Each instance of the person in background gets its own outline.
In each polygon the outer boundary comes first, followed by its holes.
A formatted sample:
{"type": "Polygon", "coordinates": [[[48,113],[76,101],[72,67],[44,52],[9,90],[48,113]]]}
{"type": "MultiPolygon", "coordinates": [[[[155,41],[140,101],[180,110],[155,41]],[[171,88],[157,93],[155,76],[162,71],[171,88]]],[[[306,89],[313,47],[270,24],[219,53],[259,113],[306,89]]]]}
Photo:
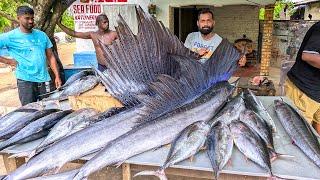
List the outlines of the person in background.
{"type": "Polygon", "coordinates": [[[17,79],[17,84],[20,102],[23,105],[40,100],[40,87],[44,87],[44,83],[51,80],[48,70],[48,64],[49,64],[55,76],[54,82],[57,89],[61,86],[61,81],[58,70],[56,59],[51,48],[53,46],[48,36],[43,32],[37,29],[34,29],[34,13],[33,9],[27,6],[21,6],[17,8],[17,18],[19,23],[19,27],[6,33],[0,34],[0,48],[7,48],[11,59],[0,56],[0,62],[4,63],[16,68],[15,74],[17,79]]]}
{"type": "Polygon", "coordinates": [[[105,56],[104,58],[103,52],[100,46],[99,41],[106,45],[108,45],[112,44],[112,42],[118,38],[117,34],[115,31],[111,31],[109,28],[109,21],[108,17],[104,14],[101,14],[97,16],[96,21],[96,25],[98,26],[98,30],[97,31],[83,32],[77,32],[70,29],[66,27],[59,22],[57,24],[65,33],[71,36],[78,38],[87,39],[91,39],[93,43],[96,52],[98,63],[98,69],[102,71],[106,69],[105,56]]]}
{"type": "MultiPolygon", "coordinates": [[[[212,31],[215,25],[215,21],[214,16],[211,10],[209,9],[202,9],[198,14],[197,26],[198,26],[199,31],[190,33],[187,37],[184,44],[187,48],[194,52],[198,53],[200,57],[199,62],[203,63],[210,58],[216,49],[222,41],[222,37],[212,31]]],[[[244,55],[239,61],[239,66],[244,66],[246,62],[246,59],[244,55]]]]}
{"type": "Polygon", "coordinates": [[[316,22],[307,32],[304,38],[297,55],[295,63],[291,69],[288,73],[288,79],[286,80],[285,87],[286,96],[290,98],[298,108],[302,111],[304,116],[309,123],[312,124],[316,131],[320,134],[320,22],[316,22]]]}

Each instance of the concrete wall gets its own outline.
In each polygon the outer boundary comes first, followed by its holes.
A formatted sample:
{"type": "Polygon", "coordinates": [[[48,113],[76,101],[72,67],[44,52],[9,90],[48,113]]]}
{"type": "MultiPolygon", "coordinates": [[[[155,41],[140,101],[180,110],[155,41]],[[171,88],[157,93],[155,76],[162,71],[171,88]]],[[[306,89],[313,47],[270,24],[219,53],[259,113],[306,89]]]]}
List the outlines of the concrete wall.
{"type": "Polygon", "coordinates": [[[276,1],[274,0],[257,0],[253,1],[254,3],[250,2],[252,1],[240,0],[195,0],[152,0],[151,2],[157,5],[157,18],[163,22],[165,26],[169,27],[169,7],[179,7],[184,6],[195,5],[195,4],[199,6],[201,5],[210,6],[220,7],[230,5],[255,5],[255,3],[260,4],[261,6],[265,5],[272,4],[276,1]]]}
{"type": "MultiPolygon", "coordinates": [[[[214,31],[223,37],[227,39],[232,42],[237,39],[242,38],[242,34],[246,34],[249,39],[253,40],[253,45],[254,49],[257,49],[259,30],[259,7],[251,5],[227,5],[225,6],[214,6],[214,12],[216,21],[216,25],[214,31]]],[[[161,0],[161,4],[156,2],[157,8],[157,12],[156,16],[158,20],[163,22],[166,27],[173,27],[173,20],[170,20],[170,16],[169,12],[170,7],[178,7],[196,4],[197,8],[215,5],[214,1],[191,1],[187,0],[183,1],[171,1],[163,2],[166,0],[161,0]]]]}
{"type": "Polygon", "coordinates": [[[302,20],[298,21],[275,21],[273,22],[274,26],[273,31],[272,52],[270,66],[275,67],[281,68],[282,64],[289,62],[294,62],[296,58],[297,53],[299,49],[303,39],[305,35],[308,30],[316,21],[307,21],[302,20]]]}
{"type": "Polygon", "coordinates": [[[305,20],[309,20],[308,15],[311,14],[312,16],[312,20],[320,20],[320,2],[316,2],[318,3],[312,3],[307,6],[305,10],[305,14],[304,18],[305,20]]]}
{"type": "Polygon", "coordinates": [[[214,31],[221,36],[226,38],[232,42],[237,39],[241,38],[244,33],[247,37],[253,41],[253,49],[257,49],[259,30],[259,18],[258,20],[259,13],[259,9],[257,6],[243,5],[234,5],[230,6],[216,7],[214,11],[216,21],[216,25],[214,31]]]}

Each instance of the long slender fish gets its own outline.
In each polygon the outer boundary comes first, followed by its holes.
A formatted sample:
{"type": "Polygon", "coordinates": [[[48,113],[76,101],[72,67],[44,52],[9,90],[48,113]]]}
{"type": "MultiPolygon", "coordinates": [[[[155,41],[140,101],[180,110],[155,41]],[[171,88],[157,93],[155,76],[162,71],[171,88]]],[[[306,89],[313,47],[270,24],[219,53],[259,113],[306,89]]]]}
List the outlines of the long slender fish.
{"type": "Polygon", "coordinates": [[[269,149],[274,149],[273,140],[272,131],[271,127],[254,112],[251,110],[244,110],[240,115],[240,121],[246,124],[250,129],[256,133],[263,139],[269,149]]]}
{"type": "Polygon", "coordinates": [[[90,75],[94,75],[95,73],[93,69],[87,69],[89,70],[84,70],[74,74],[68,78],[66,82],[59,88],[53,91],[41,95],[42,97],[46,96],[45,97],[51,94],[56,93],[63,90],[64,89],[79,79],[80,79],[86,76],[90,75]]]}
{"type": "Polygon", "coordinates": [[[120,163],[133,156],[154,148],[167,144],[173,141],[174,137],[187,126],[197,121],[207,121],[213,117],[233,92],[233,87],[227,87],[217,90],[215,86],[206,91],[206,93],[197,98],[197,99],[186,105],[162,116],[152,121],[143,124],[116,139],[111,142],[102,150],[83,166],[80,168],[79,173],[75,176],[74,180],[82,179],[88,176],[92,173],[102,168],[113,164],[120,163]]]}
{"type": "Polygon", "coordinates": [[[233,140],[232,135],[228,126],[221,124],[223,123],[219,123],[212,128],[207,140],[208,144],[208,149],[207,153],[214,171],[214,175],[215,179],[218,179],[219,175],[220,172],[227,163],[231,157],[233,148],[233,140]]]}
{"type": "Polygon", "coordinates": [[[60,140],[70,134],[70,133],[76,125],[80,123],[86,119],[91,117],[97,114],[99,112],[94,109],[90,108],[85,108],[78,110],[68,115],[61,119],[58,123],[54,125],[49,134],[39,145],[35,150],[35,151],[31,153],[30,157],[42,151],[53,143],[54,143],[60,140]]]}
{"type": "Polygon", "coordinates": [[[75,96],[85,92],[95,87],[99,82],[100,81],[99,78],[93,75],[88,75],[76,80],[64,89],[61,91],[56,92],[52,94],[47,98],[43,99],[44,101],[55,100],[64,100],[68,98],[68,96],[75,96]]]}
{"type": "Polygon", "coordinates": [[[50,114],[32,122],[26,126],[17,133],[14,136],[7,140],[2,142],[0,142],[0,150],[4,149],[5,148],[18,142],[23,139],[38,133],[43,130],[48,130],[62,118],[68,114],[72,112],[73,111],[68,110],[66,111],[60,111],[50,114]]]}
{"type": "Polygon", "coordinates": [[[309,159],[313,162],[320,168],[320,146],[319,142],[317,138],[313,133],[310,126],[304,119],[296,110],[286,103],[280,100],[275,100],[274,102],[276,114],[285,130],[293,141],[309,159]]]}
{"type": "Polygon", "coordinates": [[[59,110],[56,109],[49,109],[45,110],[37,111],[15,120],[16,121],[10,122],[12,123],[5,128],[0,131],[0,139],[5,138],[3,139],[8,139],[12,137],[12,136],[23,128],[30,123],[40,118],[48,115],[59,110]]]}
{"type": "Polygon", "coordinates": [[[8,175],[5,179],[9,179],[16,180],[20,179],[23,180],[29,178],[36,177],[45,174],[50,174],[58,172],[61,167],[68,162],[75,160],[95,152],[99,150],[103,147],[109,142],[119,136],[131,130],[133,126],[137,126],[136,121],[141,117],[136,113],[138,112],[136,108],[131,108],[114,115],[110,117],[105,116],[103,120],[100,121],[85,129],[79,131],[69,136],[54,144],[50,147],[46,149],[42,152],[31,158],[28,163],[21,166],[15,171],[8,175]]]}
{"type": "Polygon", "coordinates": [[[235,121],[229,125],[235,144],[238,148],[245,156],[254,162],[267,171],[270,175],[271,176],[273,176],[271,168],[271,165],[269,153],[266,145],[261,139],[261,138],[254,133],[243,123],[239,121],[235,121]]]}
{"type": "Polygon", "coordinates": [[[258,114],[263,119],[264,119],[267,124],[271,127],[272,127],[273,132],[276,132],[276,128],[275,124],[273,120],[269,114],[266,109],[261,102],[253,93],[250,89],[245,89],[244,92],[244,99],[247,108],[252,110],[258,114]]]}
{"type": "Polygon", "coordinates": [[[231,99],[219,112],[215,117],[209,120],[209,124],[212,126],[219,122],[224,123],[222,124],[227,125],[234,121],[239,119],[240,115],[240,114],[244,109],[245,111],[245,105],[241,94],[238,94],[236,97],[232,98],[231,99]]]}
{"type": "Polygon", "coordinates": [[[162,180],[166,180],[167,178],[164,171],[168,167],[188,158],[196,154],[204,145],[206,140],[207,134],[208,134],[210,130],[210,125],[203,121],[199,121],[192,124],[187,127],[181,132],[179,134],[173,141],[165,163],[156,171],[143,171],[136,174],[135,176],[144,175],[153,175],[157,176],[162,180]]]}
{"type": "Polygon", "coordinates": [[[0,118],[0,132],[4,130],[9,126],[19,119],[23,117],[25,117],[39,110],[35,109],[17,109],[7,114],[0,118]]]}

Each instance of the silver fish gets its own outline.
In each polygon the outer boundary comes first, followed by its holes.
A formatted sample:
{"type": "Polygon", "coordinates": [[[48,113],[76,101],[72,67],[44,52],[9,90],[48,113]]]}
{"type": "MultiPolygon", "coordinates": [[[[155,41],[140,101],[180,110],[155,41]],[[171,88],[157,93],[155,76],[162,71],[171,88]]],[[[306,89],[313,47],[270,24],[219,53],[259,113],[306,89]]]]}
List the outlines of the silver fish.
{"type": "Polygon", "coordinates": [[[84,121],[88,118],[97,114],[99,112],[94,109],[90,108],[84,108],[79,110],[78,110],[68,115],[63,118],[57,123],[54,125],[49,134],[40,144],[35,150],[35,151],[30,154],[30,157],[42,151],[53,143],[54,143],[69,135],[70,135],[70,133],[76,125],[84,121]]]}
{"type": "MultiPolygon", "coordinates": [[[[131,130],[133,126],[137,125],[136,122],[140,117],[137,113],[136,108],[131,108],[110,117],[106,117],[102,120],[85,129],[79,131],[71,135],[66,137],[60,141],[54,144],[40,153],[30,159],[27,164],[24,164],[15,171],[8,175],[5,179],[9,179],[16,180],[20,179],[23,180],[29,178],[36,177],[45,174],[50,174],[57,173],[62,166],[68,162],[75,160],[95,152],[99,150],[103,147],[109,142],[119,136],[131,130]]],[[[21,152],[22,156],[26,153],[21,152]]]]}
{"type": "Polygon", "coordinates": [[[280,100],[275,100],[274,102],[276,114],[285,130],[293,141],[301,150],[304,154],[320,168],[320,146],[319,142],[317,138],[311,129],[312,128],[296,110],[286,103],[280,100]]]}
{"type": "Polygon", "coordinates": [[[23,116],[17,119],[15,119],[11,121],[7,121],[6,127],[1,130],[0,133],[0,139],[5,138],[3,139],[8,139],[12,137],[12,136],[23,128],[30,123],[40,118],[50,114],[59,110],[55,109],[47,109],[49,110],[44,110],[38,111],[31,113],[29,113],[25,116],[23,116]],[[9,122],[11,123],[8,123],[9,122]]]}
{"type": "Polygon", "coordinates": [[[9,126],[14,123],[17,119],[28,116],[29,115],[39,110],[35,109],[17,109],[7,114],[0,118],[0,132],[4,130],[9,126]]]}
{"type": "Polygon", "coordinates": [[[194,155],[204,146],[208,132],[210,131],[210,127],[206,122],[202,121],[199,121],[192,124],[187,127],[181,132],[179,134],[172,143],[171,147],[166,160],[164,164],[161,166],[159,170],[155,171],[143,171],[136,174],[135,176],[144,175],[153,175],[157,176],[162,180],[168,179],[167,178],[164,171],[167,167],[168,167],[188,158],[194,155]]]}
{"type": "Polygon", "coordinates": [[[221,122],[222,124],[227,125],[231,123],[233,121],[238,120],[242,111],[245,110],[245,105],[243,100],[241,96],[243,96],[240,94],[230,100],[220,111],[215,117],[209,120],[209,124],[212,126],[214,126],[217,122],[221,122]]]}
{"type": "Polygon", "coordinates": [[[56,92],[52,94],[47,98],[43,99],[44,101],[55,100],[64,100],[68,98],[68,96],[75,96],[85,92],[93,88],[98,84],[100,80],[96,76],[92,75],[88,75],[76,80],[64,89],[61,91],[56,92]]]}
{"type": "Polygon", "coordinates": [[[73,180],[82,179],[88,176],[92,173],[106,166],[122,162],[131,157],[146,151],[172,142],[179,132],[189,125],[197,121],[207,121],[213,117],[233,92],[233,87],[224,86],[226,87],[218,90],[214,87],[207,90],[207,92],[192,102],[186,105],[160,117],[150,122],[145,123],[132,130],[109,143],[106,147],[102,150],[83,166],[80,169],[78,173],[73,180]]]}
{"type": "Polygon", "coordinates": [[[17,133],[14,136],[7,140],[2,142],[0,142],[0,150],[1,150],[18,142],[23,139],[36,134],[43,130],[48,130],[62,118],[72,112],[69,110],[65,111],[60,111],[50,114],[32,122],[26,126],[17,133]]]}
{"type": "Polygon", "coordinates": [[[264,169],[272,176],[273,176],[271,168],[271,165],[269,153],[265,143],[262,141],[260,137],[256,136],[256,134],[251,131],[245,124],[239,121],[235,121],[229,125],[235,143],[238,148],[246,157],[254,162],[264,169]]]}
{"type": "Polygon", "coordinates": [[[214,171],[214,175],[215,179],[218,179],[219,175],[220,172],[227,163],[231,157],[233,148],[233,142],[232,135],[228,126],[221,124],[223,123],[218,123],[217,125],[213,127],[208,137],[208,149],[207,153],[214,171]]]}
{"type": "Polygon", "coordinates": [[[240,121],[246,124],[252,131],[256,133],[263,139],[266,144],[268,148],[274,149],[273,140],[272,131],[271,127],[254,112],[251,110],[244,110],[240,115],[240,121]]]}
{"type": "Polygon", "coordinates": [[[273,120],[269,114],[266,109],[261,102],[253,93],[250,89],[245,89],[244,92],[244,100],[247,108],[252,110],[258,114],[270,127],[272,127],[273,132],[276,132],[276,128],[275,124],[273,120]]]}

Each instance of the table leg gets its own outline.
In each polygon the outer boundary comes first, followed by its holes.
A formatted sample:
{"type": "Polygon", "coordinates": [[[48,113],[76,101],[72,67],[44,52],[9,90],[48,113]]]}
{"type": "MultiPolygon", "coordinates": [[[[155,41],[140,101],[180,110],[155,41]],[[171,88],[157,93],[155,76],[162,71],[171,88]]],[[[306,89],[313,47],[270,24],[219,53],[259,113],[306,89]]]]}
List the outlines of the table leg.
{"type": "Polygon", "coordinates": [[[124,163],[123,165],[122,163],[122,170],[123,180],[131,180],[131,173],[130,164],[128,164],[124,163]]]}
{"type": "Polygon", "coordinates": [[[25,158],[9,158],[10,155],[6,154],[4,154],[2,155],[4,164],[6,171],[6,173],[9,173],[15,170],[20,166],[25,163],[25,158]]]}

